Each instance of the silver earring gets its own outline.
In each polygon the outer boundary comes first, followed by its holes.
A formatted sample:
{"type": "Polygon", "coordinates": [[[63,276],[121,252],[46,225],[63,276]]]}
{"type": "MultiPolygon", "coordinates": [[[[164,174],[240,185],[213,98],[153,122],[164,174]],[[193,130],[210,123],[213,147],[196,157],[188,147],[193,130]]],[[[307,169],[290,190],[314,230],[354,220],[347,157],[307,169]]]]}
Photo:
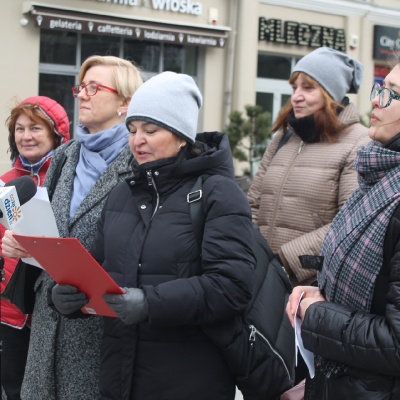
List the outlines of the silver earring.
{"type": "Polygon", "coordinates": [[[117,112],[117,116],[120,117],[121,117],[122,113],[121,112],[117,112]]]}
{"type": "Polygon", "coordinates": [[[178,148],[178,152],[182,147],[183,143],[180,143],[179,147],[178,148]]]}

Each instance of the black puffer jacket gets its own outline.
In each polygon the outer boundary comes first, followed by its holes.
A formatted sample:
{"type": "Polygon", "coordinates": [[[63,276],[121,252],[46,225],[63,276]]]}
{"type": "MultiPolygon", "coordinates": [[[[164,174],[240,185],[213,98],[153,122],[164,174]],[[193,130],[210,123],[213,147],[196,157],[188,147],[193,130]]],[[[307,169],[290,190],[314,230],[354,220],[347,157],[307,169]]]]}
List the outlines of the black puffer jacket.
{"type": "Polygon", "coordinates": [[[197,135],[197,140],[204,143],[204,151],[198,157],[186,158],[183,153],[174,158],[134,166],[134,178],[119,185],[110,194],[102,215],[93,254],[121,287],[141,287],[145,292],[149,309],[149,322],[129,326],[114,318],[106,318],[101,360],[101,399],[132,400],[234,399],[235,389],[234,381],[220,352],[206,337],[200,326],[227,320],[243,311],[251,296],[254,263],[251,212],[245,196],[234,180],[232,160],[227,137],[219,133],[207,133],[197,135]],[[194,235],[187,197],[197,177],[204,173],[218,176],[210,176],[203,185],[203,203],[206,217],[201,260],[194,235]]]}
{"type": "MultiPolygon", "coordinates": [[[[302,336],[305,347],[317,354],[321,355],[327,359],[338,361],[348,366],[347,370],[328,379],[322,374],[317,372],[311,391],[311,385],[306,392],[313,392],[306,395],[306,400],[395,400],[400,399],[400,206],[398,206],[391,219],[385,235],[383,266],[376,282],[371,313],[358,312],[348,307],[328,302],[318,302],[311,305],[307,311],[302,326],[302,336]]],[[[386,147],[400,152],[400,135],[386,147]]]]}

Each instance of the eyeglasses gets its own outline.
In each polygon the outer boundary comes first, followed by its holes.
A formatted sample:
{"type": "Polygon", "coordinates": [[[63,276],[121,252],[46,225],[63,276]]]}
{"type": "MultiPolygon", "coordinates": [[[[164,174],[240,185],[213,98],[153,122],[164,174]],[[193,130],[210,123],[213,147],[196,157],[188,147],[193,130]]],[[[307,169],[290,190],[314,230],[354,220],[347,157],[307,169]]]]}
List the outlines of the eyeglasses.
{"type": "Polygon", "coordinates": [[[112,92],[117,93],[119,93],[114,89],[100,84],[94,83],[89,83],[85,85],[83,84],[77,85],[72,87],[72,94],[74,98],[77,98],[80,92],[84,89],[87,96],[93,96],[97,94],[99,88],[103,88],[112,92]]]}
{"type": "Polygon", "coordinates": [[[380,108],[384,108],[388,107],[393,99],[398,100],[400,100],[400,95],[396,95],[394,91],[389,88],[384,87],[382,89],[378,83],[374,83],[374,84],[371,91],[370,98],[371,103],[375,98],[377,96],[379,96],[379,100],[378,104],[380,108]]]}

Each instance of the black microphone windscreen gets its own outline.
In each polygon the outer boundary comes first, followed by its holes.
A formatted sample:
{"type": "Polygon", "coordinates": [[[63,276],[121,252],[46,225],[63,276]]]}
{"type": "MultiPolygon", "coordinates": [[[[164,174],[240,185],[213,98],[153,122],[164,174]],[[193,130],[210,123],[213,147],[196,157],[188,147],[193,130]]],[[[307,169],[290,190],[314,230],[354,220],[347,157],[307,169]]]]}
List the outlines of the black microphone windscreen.
{"type": "Polygon", "coordinates": [[[27,176],[22,176],[11,180],[4,185],[7,186],[14,186],[17,193],[20,205],[27,203],[30,199],[34,197],[37,191],[37,187],[35,181],[31,177],[26,175],[27,176]]]}

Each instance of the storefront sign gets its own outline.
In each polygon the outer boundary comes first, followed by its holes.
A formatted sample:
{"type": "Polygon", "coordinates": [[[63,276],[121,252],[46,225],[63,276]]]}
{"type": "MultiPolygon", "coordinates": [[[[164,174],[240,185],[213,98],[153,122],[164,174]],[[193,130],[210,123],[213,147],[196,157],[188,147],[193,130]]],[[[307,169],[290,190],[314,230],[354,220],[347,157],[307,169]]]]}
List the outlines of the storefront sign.
{"type": "MultiPolygon", "coordinates": [[[[190,14],[198,15],[202,15],[202,3],[191,0],[151,0],[152,8],[156,10],[167,11],[190,14]]],[[[97,0],[98,2],[109,3],[128,6],[141,6],[145,3],[151,2],[150,1],[144,2],[142,0],[97,0]]]]}
{"type": "Polygon", "coordinates": [[[374,82],[379,83],[380,87],[381,85],[382,87],[384,78],[390,73],[391,68],[389,67],[377,65],[375,65],[374,68],[374,82]]]}
{"type": "Polygon", "coordinates": [[[83,33],[124,37],[136,40],[141,40],[163,42],[185,45],[206,46],[211,47],[224,48],[225,42],[224,31],[218,34],[209,30],[182,28],[176,25],[170,25],[166,27],[151,25],[145,26],[143,22],[119,20],[115,22],[111,19],[103,21],[95,18],[91,19],[88,15],[87,19],[82,17],[76,18],[72,15],[47,15],[44,13],[35,15],[35,22],[37,27],[44,29],[69,31],[83,33]]]}
{"type": "Polygon", "coordinates": [[[400,28],[375,25],[374,28],[374,42],[373,59],[382,59],[386,60],[389,56],[395,52],[400,50],[400,28]]]}
{"type": "Polygon", "coordinates": [[[327,46],[335,49],[339,51],[345,51],[346,49],[345,29],[338,29],[318,25],[294,22],[295,21],[287,21],[283,23],[281,19],[267,19],[263,17],[259,17],[259,40],[264,40],[270,42],[292,45],[305,46],[316,48],[323,46],[327,46]]]}

